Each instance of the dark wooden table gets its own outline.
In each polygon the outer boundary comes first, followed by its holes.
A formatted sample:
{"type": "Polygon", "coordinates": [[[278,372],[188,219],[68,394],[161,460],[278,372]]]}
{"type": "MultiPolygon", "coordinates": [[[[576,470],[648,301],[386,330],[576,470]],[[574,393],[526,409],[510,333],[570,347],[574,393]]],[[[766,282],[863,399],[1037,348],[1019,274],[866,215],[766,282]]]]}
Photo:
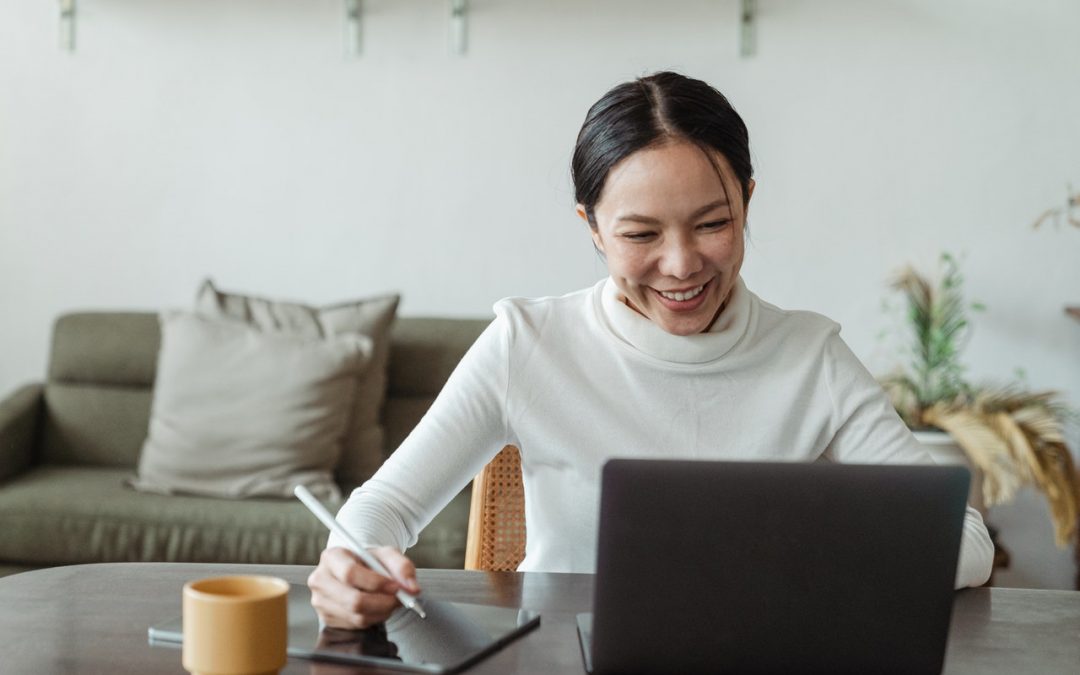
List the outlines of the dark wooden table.
{"type": "MultiPolygon", "coordinates": [[[[192,579],[226,573],[272,574],[302,584],[311,568],[294,566],[265,566],[119,563],[52,568],[0,578],[0,672],[17,674],[82,673],[183,673],[179,650],[147,645],[146,629],[151,624],[179,614],[182,583],[192,579]]],[[[968,589],[957,594],[945,672],[951,674],[1080,673],[1080,592],[1007,589],[968,589]]],[[[441,570],[420,570],[420,581],[428,594],[444,599],[534,609],[542,612],[542,626],[471,669],[469,673],[583,673],[574,619],[576,613],[589,610],[593,578],[587,574],[487,573],[441,570]]],[[[389,672],[291,659],[283,673],[318,675],[389,672]]]]}

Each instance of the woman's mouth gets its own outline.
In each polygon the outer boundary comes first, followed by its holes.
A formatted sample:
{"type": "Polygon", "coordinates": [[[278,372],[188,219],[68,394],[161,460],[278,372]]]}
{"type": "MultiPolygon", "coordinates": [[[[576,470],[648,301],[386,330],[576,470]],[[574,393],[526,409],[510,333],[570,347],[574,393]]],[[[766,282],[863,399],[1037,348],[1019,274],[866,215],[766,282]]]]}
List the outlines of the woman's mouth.
{"type": "Polygon", "coordinates": [[[654,288],[650,288],[665,307],[677,311],[691,311],[698,308],[705,301],[705,291],[713,281],[712,280],[696,287],[674,291],[662,291],[654,288]]]}

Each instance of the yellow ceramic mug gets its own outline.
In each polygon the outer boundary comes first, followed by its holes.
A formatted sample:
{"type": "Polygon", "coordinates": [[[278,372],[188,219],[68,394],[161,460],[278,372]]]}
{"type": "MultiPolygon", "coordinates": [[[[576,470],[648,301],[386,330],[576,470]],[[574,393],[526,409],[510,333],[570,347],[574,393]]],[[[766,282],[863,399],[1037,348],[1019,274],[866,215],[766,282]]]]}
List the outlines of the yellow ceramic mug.
{"type": "Polygon", "coordinates": [[[276,673],[286,664],[287,634],[287,603],[289,584],[282,579],[265,576],[223,576],[188,582],[183,589],[183,638],[182,663],[184,668],[195,675],[247,675],[276,673]]]}

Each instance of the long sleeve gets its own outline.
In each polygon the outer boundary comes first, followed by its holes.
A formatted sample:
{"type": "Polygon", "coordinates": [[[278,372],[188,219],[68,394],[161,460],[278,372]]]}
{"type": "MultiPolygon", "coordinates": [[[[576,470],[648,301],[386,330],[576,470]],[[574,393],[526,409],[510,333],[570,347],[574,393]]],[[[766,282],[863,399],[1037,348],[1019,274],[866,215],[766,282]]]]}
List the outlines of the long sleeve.
{"type": "MultiPolygon", "coordinates": [[[[338,513],[338,519],[361,543],[369,545],[391,545],[403,551],[416,543],[419,533],[492,457],[510,440],[505,405],[509,374],[508,363],[509,322],[500,314],[467,352],[426,414],[402,444],[370,479],[354,491],[338,513]]],[[[331,535],[328,546],[343,545],[336,536],[331,535]]]]}
{"type": "MultiPolygon", "coordinates": [[[[506,443],[521,448],[528,539],[522,571],[594,572],[602,466],[611,456],[652,458],[663,456],[719,460],[813,461],[821,457],[851,463],[931,463],[931,459],[897,415],[877,383],[839,338],[836,324],[814,313],[785,311],[764,303],[740,284],[713,332],[691,336],[671,335],[621,303],[610,278],[589,289],[551,298],[510,298],[495,305],[496,318],[463,359],[423,420],[373,477],[353,493],[338,517],[362,543],[409,548],[421,530],[506,443]]],[[[956,582],[958,586],[981,584],[989,575],[993,548],[978,512],[968,509],[956,582]]]]}
{"type": "MultiPolygon", "coordinates": [[[[826,458],[842,462],[925,464],[933,464],[934,460],[922,444],[917,441],[898,415],[879,384],[858,360],[838,335],[833,334],[826,346],[826,379],[834,400],[835,419],[833,423],[837,429],[826,451],[826,458]]],[[[979,511],[969,506],[966,511],[959,559],[955,581],[955,588],[981,585],[988,580],[992,570],[993,545],[979,511]]]]}

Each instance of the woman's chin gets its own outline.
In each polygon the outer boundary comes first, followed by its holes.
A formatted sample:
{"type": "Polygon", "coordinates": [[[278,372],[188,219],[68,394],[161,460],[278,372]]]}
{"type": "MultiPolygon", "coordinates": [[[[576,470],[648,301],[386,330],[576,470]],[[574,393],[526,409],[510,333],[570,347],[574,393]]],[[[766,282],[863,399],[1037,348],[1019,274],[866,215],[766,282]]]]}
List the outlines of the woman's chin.
{"type": "Polygon", "coordinates": [[[653,317],[652,321],[666,332],[674,335],[685,336],[706,332],[713,322],[713,315],[705,312],[695,312],[693,316],[670,316],[666,311],[663,316],[653,317]]]}
{"type": "Polygon", "coordinates": [[[678,336],[686,336],[698,334],[704,332],[704,329],[699,329],[693,326],[689,327],[678,326],[672,327],[661,326],[664,330],[670,334],[678,336]]]}

